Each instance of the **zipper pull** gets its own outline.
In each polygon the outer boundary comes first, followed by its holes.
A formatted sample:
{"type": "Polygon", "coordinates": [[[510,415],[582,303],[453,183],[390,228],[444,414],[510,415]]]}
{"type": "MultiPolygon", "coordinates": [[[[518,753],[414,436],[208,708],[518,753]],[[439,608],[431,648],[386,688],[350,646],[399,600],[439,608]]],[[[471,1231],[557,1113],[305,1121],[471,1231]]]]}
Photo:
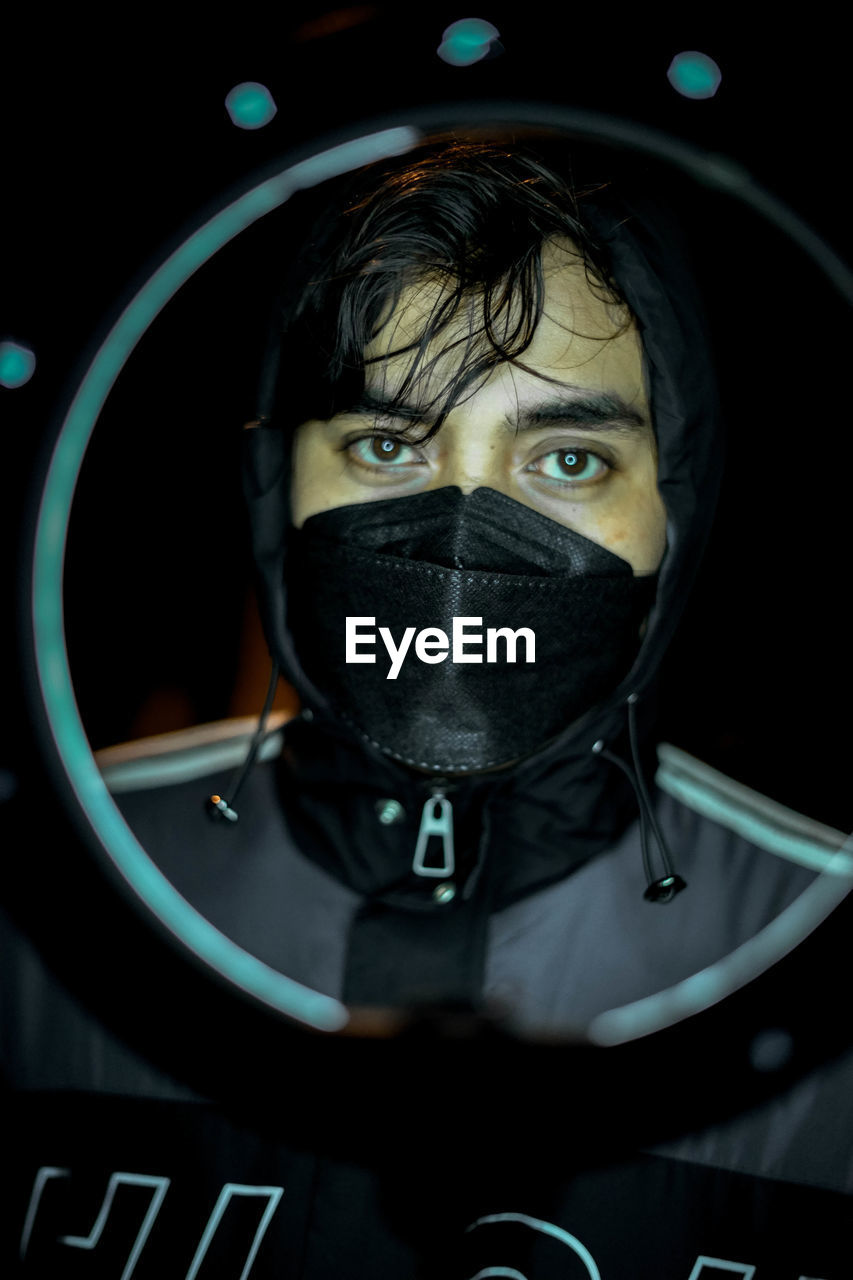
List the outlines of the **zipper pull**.
{"type": "Polygon", "coordinates": [[[446,878],[453,875],[455,867],[452,813],[452,805],[440,788],[435,788],[431,797],[427,799],[423,807],[412,868],[415,874],[427,877],[446,878]],[[442,841],[443,860],[440,866],[426,865],[426,858],[429,842],[434,837],[442,841]]]}

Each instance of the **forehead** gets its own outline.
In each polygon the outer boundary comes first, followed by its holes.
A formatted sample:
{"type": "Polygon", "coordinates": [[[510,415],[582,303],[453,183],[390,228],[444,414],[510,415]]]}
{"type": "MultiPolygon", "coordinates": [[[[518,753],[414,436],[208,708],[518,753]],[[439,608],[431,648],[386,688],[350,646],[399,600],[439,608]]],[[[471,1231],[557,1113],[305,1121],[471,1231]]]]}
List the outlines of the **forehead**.
{"type": "MultiPolygon", "coordinates": [[[[642,344],[630,311],[607,300],[601,287],[589,279],[585,266],[569,241],[554,241],[543,246],[544,307],[530,344],[519,358],[530,373],[503,364],[496,367],[489,379],[510,376],[516,381],[540,375],[577,385],[617,390],[632,402],[645,404],[642,344]]],[[[381,329],[365,350],[367,389],[393,393],[413,374],[418,396],[432,399],[458,372],[463,362],[470,359],[472,344],[485,350],[489,344],[484,332],[484,303],[482,291],[474,290],[463,297],[452,319],[432,337],[428,337],[458,285],[424,276],[403,290],[398,304],[384,316],[381,329]]],[[[522,300],[517,296],[493,316],[496,340],[502,341],[518,322],[522,300]]],[[[493,303],[501,298],[498,288],[493,303]]]]}

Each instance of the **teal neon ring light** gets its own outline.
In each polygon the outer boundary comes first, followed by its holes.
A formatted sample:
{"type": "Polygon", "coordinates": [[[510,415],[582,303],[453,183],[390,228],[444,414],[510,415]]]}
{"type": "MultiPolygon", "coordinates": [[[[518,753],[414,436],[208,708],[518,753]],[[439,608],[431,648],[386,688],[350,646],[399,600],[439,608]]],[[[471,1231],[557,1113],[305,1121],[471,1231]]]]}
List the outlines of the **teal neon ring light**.
{"type": "MultiPolygon", "coordinates": [[[[344,1005],[283,975],[238,946],[195,910],[160,872],[125,823],[108,792],[89,747],[74,696],[64,636],[62,589],[64,551],[73,495],[85,452],[101,411],[120,372],[146,331],[185,282],[224,246],[265,215],[283,205],[295,193],[372,162],[409,151],[434,131],[468,125],[523,125],[562,130],[588,140],[643,153],[671,165],[699,183],[740,200],[789,236],[853,306],[853,273],[809,226],[734,162],[636,124],[559,106],[528,103],[467,103],[398,113],[395,122],[375,121],[285,167],[238,196],[194,231],[161,263],[120,314],[94,356],[70,403],[50,461],[37,516],[34,549],[32,619],[36,669],[42,702],[58,756],[80,806],[120,876],[168,932],[221,978],[295,1021],[327,1033],[345,1029],[350,1014],[344,1005]]],[[[667,1027],[721,999],[754,978],[802,941],[850,891],[850,875],[831,874],[852,849],[849,840],[832,865],[780,918],[731,955],[680,985],[600,1016],[589,1030],[593,1043],[619,1044],[667,1027]]]]}

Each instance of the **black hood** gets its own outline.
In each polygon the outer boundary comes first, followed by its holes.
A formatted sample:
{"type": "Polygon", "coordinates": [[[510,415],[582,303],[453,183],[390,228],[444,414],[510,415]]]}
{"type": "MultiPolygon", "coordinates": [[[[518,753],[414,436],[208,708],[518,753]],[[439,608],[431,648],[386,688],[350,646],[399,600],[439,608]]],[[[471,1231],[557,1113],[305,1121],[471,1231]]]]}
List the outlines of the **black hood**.
{"type": "MultiPolygon", "coordinates": [[[[586,222],[610,255],[613,277],[636,319],[644,350],[648,397],[658,450],[658,485],[667,513],[667,544],[653,609],[634,667],[612,695],[540,749],[501,774],[459,782],[461,806],[469,798],[477,813],[488,796],[498,842],[507,848],[499,900],[509,900],[557,878],[607,845],[636,813],[636,801],[624,777],[591,749],[601,741],[626,757],[626,704],[630,695],[635,703],[642,770],[651,770],[656,676],[694,581],[713,518],[722,470],[720,414],[708,334],[676,222],[644,195],[584,204],[586,222]]],[[[312,845],[328,845],[326,861],[340,875],[342,861],[352,863],[344,872],[346,880],[368,893],[393,883],[399,864],[399,831],[395,826],[371,834],[378,864],[385,861],[379,846],[388,838],[388,870],[377,875],[347,853],[359,808],[388,796],[422,801],[425,785],[337,721],[323,696],[303,672],[286,621],[287,532],[289,524],[290,442],[285,432],[272,423],[244,431],[244,487],[248,504],[262,616],[271,653],[314,717],[289,732],[290,804],[299,806],[325,791],[334,784],[336,813],[310,819],[312,845]]]]}

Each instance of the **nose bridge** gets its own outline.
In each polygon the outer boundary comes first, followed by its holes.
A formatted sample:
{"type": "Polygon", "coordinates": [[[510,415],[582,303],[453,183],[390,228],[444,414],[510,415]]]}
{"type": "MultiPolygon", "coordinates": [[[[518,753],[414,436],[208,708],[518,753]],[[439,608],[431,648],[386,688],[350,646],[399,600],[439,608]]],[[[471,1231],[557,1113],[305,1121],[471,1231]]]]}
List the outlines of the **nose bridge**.
{"type": "Polygon", "coordinates": [[[475,489],[484,485],[494,486],[489,472],[495,469],[488,466],[482,450],[454,450],[446,465],[442,479],[444,484],[457,486],[465,493],[470,493],[475,489]]]}
{"type": "Polygon", "coordinates": [[[495,483],[487,476],[481,473],[476,473],[468,469],[455,468],[445,481],[445,484],[458,486],[466,495],[481,487],[496,487],[495,483]]]}
{"type": "Polygon", "coordinates": [[[457,485],[465,494],[483,486],[501,488],[501,451],[498,438],[498,428],[483,404],[475,405],[476,395],[468,405],[460,406],[465,412],[454,411],[455,422],[448,420],[444,454],[441,481],[442,485],[457,485]]]}

